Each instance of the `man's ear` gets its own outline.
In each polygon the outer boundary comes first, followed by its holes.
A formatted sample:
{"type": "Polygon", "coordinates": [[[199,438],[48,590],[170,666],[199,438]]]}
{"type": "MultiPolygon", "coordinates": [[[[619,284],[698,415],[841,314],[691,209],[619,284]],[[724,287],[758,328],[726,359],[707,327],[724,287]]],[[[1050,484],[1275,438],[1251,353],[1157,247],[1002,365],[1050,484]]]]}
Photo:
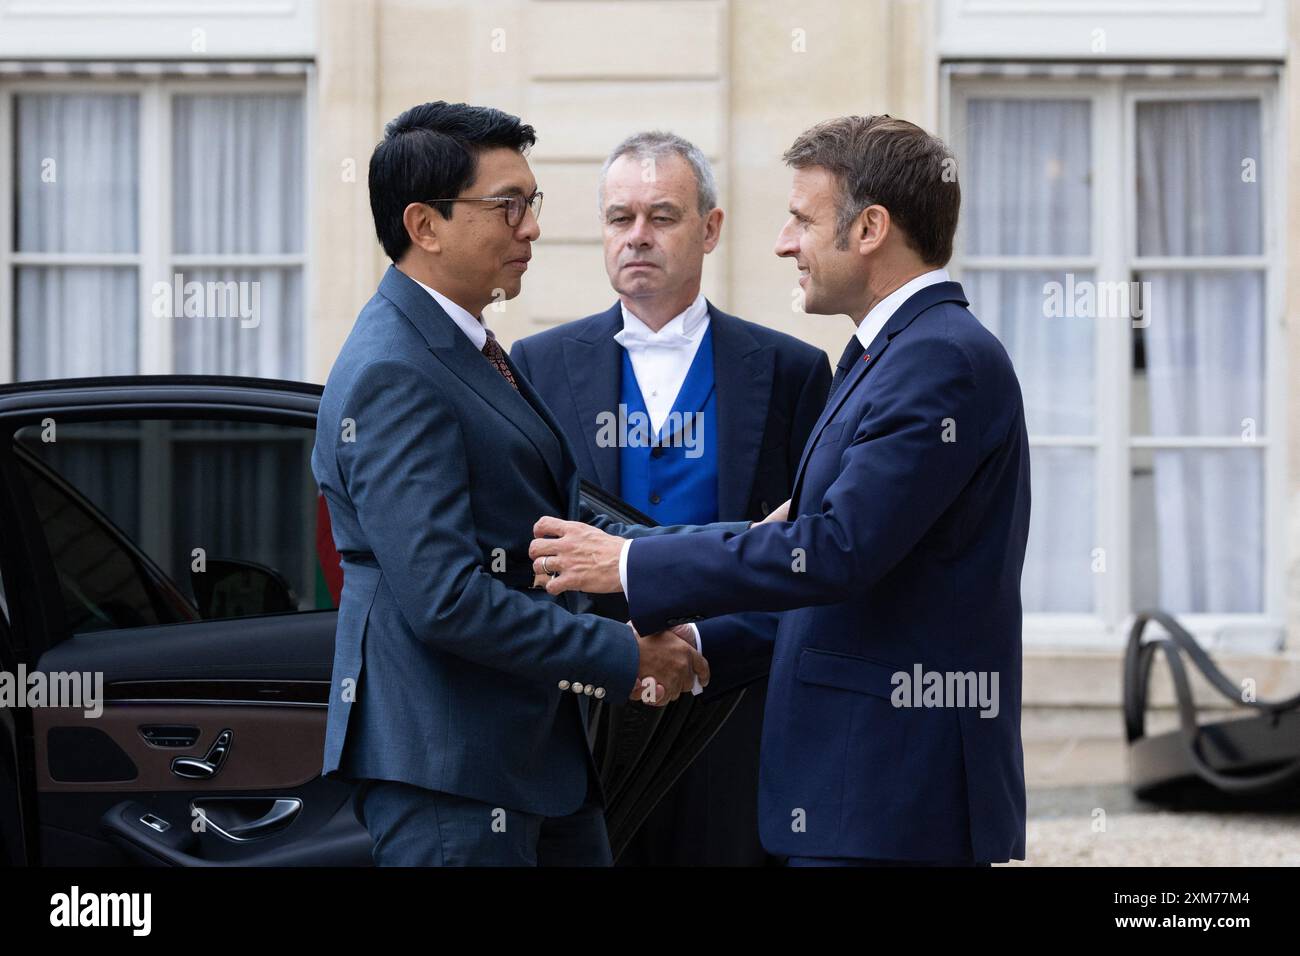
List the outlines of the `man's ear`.
{"type": "Polygon", "coordinates": [[[430,205],[422,203],[409,203],[403,211],[403,222],[409,237],[413,245],[428,253],[440,253],[440,241],[437,228],[445,221],[430,205]]]}
{"type": "Polygon", "coordinates": [[[714,207],[705,218],[704,251],[707,254],[713,251],[719,241],[721,229],[724,217],[724,212],[720,207],[714,207]]]}
{"type": "Polygon", "coordinates": [[[887,209],[880,205],[871,205],[863,209],[855,221],[850,235],[855,239],[857,251],[861,254],[872,253],[881,247],[888,238],[892,229],[892,222],[887,209]]]}

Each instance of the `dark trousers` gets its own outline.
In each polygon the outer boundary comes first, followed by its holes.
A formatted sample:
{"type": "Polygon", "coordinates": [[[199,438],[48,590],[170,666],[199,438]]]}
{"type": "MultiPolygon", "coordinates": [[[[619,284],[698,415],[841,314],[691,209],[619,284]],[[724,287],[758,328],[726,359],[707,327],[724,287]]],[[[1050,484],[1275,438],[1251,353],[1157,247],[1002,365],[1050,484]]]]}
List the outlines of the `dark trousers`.
{"type": "Polygon", "coordinates": [[[561,817],[547,817],[496,807],[492,804],[394,781],[360,780],[353,805],[359,818],[372,837],[372,855],[377,866],[611,866],[612,860],[602,806],[589,800],[573,814],[561,817]]]}

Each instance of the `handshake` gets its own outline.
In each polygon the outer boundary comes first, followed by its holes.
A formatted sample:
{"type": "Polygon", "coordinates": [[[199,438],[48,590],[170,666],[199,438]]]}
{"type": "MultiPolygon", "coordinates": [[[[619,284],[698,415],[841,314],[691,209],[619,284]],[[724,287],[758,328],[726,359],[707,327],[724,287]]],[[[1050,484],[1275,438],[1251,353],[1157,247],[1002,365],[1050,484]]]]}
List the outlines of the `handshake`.
{"type": "MultiPolygon", "coordinates": [[[[585,523],[545,516],[536,521],[529,555],[533,560],[534,585],[556,595],[574,589],[592,593],[616,593],[622,590],[618,564],[625,541],[585,523]]],[[[696,677],[704,687],[709,681],[708,663],[698,650],[695,629],[689,625],[681,625],[647,637],[641,636],[629,622],[636,637],[640,653],[637,681],[629,697],[654,706],[666,705],[691,688],[696,677]]],[[[790,502],[786,501],[759,523],[782,522],[788,520],[790,502]]]]}
{"type": "Polygon", "coordinates": [[[708,684],[710,676],[707,660],[698,652],[694,631],[690,625],[682,625],[645,637],[641,636],[629,622],[638,643],[639,655],[637,682],[628,698],[654,706],[665,706],[683,693],[691,690],[695,679],[704,687],[708,684]]]}

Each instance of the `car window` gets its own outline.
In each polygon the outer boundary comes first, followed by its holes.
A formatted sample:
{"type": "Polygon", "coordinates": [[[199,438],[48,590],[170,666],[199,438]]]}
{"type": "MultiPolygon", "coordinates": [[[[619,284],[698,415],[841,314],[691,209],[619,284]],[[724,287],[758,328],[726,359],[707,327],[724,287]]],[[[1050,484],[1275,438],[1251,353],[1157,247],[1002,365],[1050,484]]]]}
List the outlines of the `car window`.
{"type": "Polygon", "coordinates": [[[14,436],[20,471],[35,507],[60,583],[66,613],[73,633],[185,621],[336,608],[339,577],[326,511],[320,504],[309,466],[314,431],[298,426],[248,422],[161,420],[45,423],[21,428],[14,436]]]}

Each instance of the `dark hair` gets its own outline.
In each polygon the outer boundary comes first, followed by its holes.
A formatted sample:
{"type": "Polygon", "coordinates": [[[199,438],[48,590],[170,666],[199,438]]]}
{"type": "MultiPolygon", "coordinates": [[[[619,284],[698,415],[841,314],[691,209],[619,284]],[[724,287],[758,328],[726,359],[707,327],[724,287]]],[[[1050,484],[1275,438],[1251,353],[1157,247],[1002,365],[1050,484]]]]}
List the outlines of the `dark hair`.
{"type": "Polygon", "coordinates": [[[942,267],[951,257],[960,206],[960,189],[956,175],[956,162],[944,142],[912,123],[883,115],[841,117],[817,124],[800,135],[782,157],[793,168],[824,167],[832,173],[839,186],[836,232],[836,247],[847,249],[851,224],[867,205],[883,205],[908,242],[926,264],[942,267]]]}
{"type": "MultiPolygon", "coordinates": [[[[497,109],[436,101],[410,108],[387,124],[383,140],[376,146],[369,163],[368,182],[371,208],[378,239],[390,259],[397,263],[412,245],[403,221],[403,212],[410,203],[457,196],[476,178],[478,153],[486,149],[506,147],[524,153],[535,143],[535,130],[517,117],[497,109]]],[[[452,218],[455,203],[432,204],[445,219],[452,218]]]]}

